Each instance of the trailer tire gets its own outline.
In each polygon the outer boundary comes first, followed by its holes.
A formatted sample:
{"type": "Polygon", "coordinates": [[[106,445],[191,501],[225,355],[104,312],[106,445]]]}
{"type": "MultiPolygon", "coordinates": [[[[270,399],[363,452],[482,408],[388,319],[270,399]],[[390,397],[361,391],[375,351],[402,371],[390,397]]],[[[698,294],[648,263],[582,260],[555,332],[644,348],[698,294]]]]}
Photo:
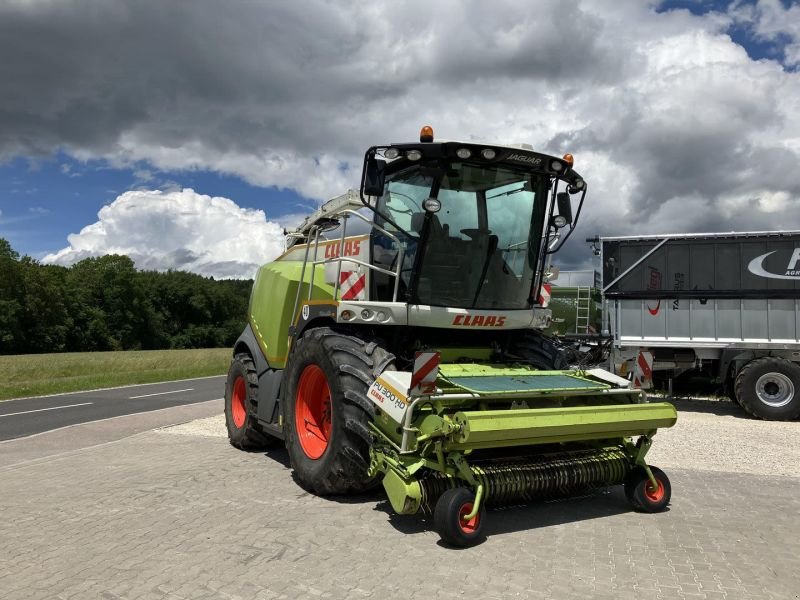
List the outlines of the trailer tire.
{"type": "Polygon", "coordinates": [[[307,491],[319,495],[357,493],[374,487],[378,480],[367,476],[372,435],[369,424],[375,413],[374,405],[367,399],[367,389],[381,372],[394,366],[394,356],[374,341],[321,326],[306,332],[295,344],[288,362],[285,376],[286,386],[281,405],[286,445],[296,480],[307,491]]]}
{"type": "Polygon", "coordinates": [[[749,414],[759,419],[787,421],[800,417],[800,366],[783,358],[775,357],[763,357],[751,361],[743,367],[736,378],[735,392],[741,407],[749,414]]]}
{"type": "Polygon", "coordinates": [[[730,380],[726,385],[726,394],[731,401],[736,405],[741,407],[741,404],[737,396],[735,382],[735,380],[730,380]]]}
{"type": "Polygon", "coordinates": [[[244,450],[269,447],[280,443],[278,439],[262,432],[258,426],[256,418],[258,381],[255,365],[251,357],[247,354],[240,353],[233,357],[226,380],[224,410],[229,441],[234,447],[244,450]]]}
{"type": "Polygon", "coordinates": [[[523,361],[540,370],[565,370],[569,368],[569,362],[564,351],[560,348],[550,339],[544,335],[535,331],[527,330],[517,339],[513,342],[510,348],[511,354],[520,357],[523,361]]]}
{"type": "Polygon", "coordinates": [[[486,517],[485,504],[482,503],[480,509],[474,518],[468,521],[463,520],[463,516],[468,514],[472,510],[476,495],[469,489],[461,487],[447,489],[437,501],[434,511],[434,528],[446,544],[457,547],[466,547],[481,541],[483,537],[483,528],[486,517]]]}

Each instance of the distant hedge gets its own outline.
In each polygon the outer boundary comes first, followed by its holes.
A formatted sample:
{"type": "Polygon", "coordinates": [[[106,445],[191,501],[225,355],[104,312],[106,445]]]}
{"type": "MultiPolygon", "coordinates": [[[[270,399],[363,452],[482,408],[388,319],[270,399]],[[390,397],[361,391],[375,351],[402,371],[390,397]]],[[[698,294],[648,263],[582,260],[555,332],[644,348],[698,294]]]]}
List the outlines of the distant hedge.
{"type": "Polygon", "coordinates": [[[220,280],[180,271],[158,272],[136,270],[133,261],[127,256],[111,255],[83,260],[70,267],[41,264],[28,256],[20,257],[5,239],[0,238],[0,354],[12,354],[75,351],[220,347],[231,346],[244,327],[252,280],[220,280]]]}

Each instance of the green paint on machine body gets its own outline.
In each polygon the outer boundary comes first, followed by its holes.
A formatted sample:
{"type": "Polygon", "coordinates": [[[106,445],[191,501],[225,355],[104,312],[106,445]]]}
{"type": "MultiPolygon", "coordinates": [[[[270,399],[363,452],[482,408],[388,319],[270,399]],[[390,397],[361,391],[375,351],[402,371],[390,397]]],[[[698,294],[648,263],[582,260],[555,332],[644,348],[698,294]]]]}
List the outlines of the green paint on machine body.
{"type": "Polygon", "coordinates": [[[620,484],[639,466],[653,476],[644,459],[656,430],[675,425],[678,416],[672,403],[648,403],[641,391],[617,387],[585,371],[537,371],[531,368],[484,363],[441,364],[436,395],[410,404],[412,413],[404,437],[394,421],[379,413],[373,425],[377,440],[371,452],[371,474],[383,473],[383,484],[395,512],[412,515],[421,509],[430,510],[436,499],[450,487],[466,486],[476,490],[476,503],[503,504],[582,489],[620,484]]]}
{"type": "MultiPolygon", "coordinates": [[[[303,263],[296,261],[277,261],[260,267],[255,279],[249,305],[249,322],[253,329],[261,349],[272,368],[283,369],[286,363],[289,347],[288,333],[296,315],[292,314],[293,302],[286,300],[295,298],[300,280],[303,263]]],[[[334,288],[324,282],[324,265],[317,265],[314,280],[314,287],[311,297],[312,301],[332,300],[334,288]]],[[[300,296],[307,300],[311,266],[308,266],[300,296]]]]}

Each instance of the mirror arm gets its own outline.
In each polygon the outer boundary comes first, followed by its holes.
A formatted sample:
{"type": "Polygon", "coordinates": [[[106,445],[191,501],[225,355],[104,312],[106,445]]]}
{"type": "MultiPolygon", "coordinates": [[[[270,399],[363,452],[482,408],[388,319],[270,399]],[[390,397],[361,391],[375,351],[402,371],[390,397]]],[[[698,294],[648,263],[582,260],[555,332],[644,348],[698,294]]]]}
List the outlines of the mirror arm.
{"type": "Polygon", "coordinates": [[[588,186],[585,183],[582,191],[577,210],[576,211],[572,223],[570,223],[568,231],[564,235],[556,247],[547,251],[546,254],[553,254],[559,251],[564,244],[569,238],[577,225],[580,216],[588,186]]]}
{"type": "Polygon", "coordinates": [[[369,159],[374,157],[379,146],[372,146],[366,151],[363,162],[361,180],[359,188],[359,196],[362,204],[374,214],[378,216],[396,228],[400,232],[409,237],[413,237],[403,228],[398,225],[392,218],[377,210],[377,198],[374,206],[366,199],[363,192],[366,179],[367,166],[369,159]]]}

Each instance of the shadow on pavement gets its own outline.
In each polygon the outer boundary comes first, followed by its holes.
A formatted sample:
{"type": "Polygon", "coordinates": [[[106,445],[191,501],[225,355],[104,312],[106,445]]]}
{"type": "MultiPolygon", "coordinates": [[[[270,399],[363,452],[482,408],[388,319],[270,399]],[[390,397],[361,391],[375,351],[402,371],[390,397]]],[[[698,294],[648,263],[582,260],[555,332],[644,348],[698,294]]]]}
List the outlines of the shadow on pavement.
{"type": "Polygon", "coordinates": [[[262,448],[249,450],[245,450],[246,452],[254,454],[260,454],[269,459],[279,464],[288,470],[290,467],[289,457],[288,453],[283,445],[283,442],[279,442],[275,447],[266,449],[262,448]]]}
{"type": "MultiPolygon", "coordinates": [[[[633,512],[620,486],[616,486],[608,491],[599,490],[589,494],[559,499],[539,501],[503,508],[489,508],[484,532],[487,537],[513,532],[546,528],[552,526],[598,518],[604,518],[620,514],[633,512]]],[[[433,517],[420,512],[416,515],[396,515],[385,498],[376,505],[375,510],[386,513],[390,524],[397,530],[406,534],[417,534],[433,530],[433,517]]],[[[439,544],[449,549],[451,547],[439,544]]]]}
{"type": "Polygon", "coordinates": [[[720,400],[696,399],[682,399],[676,398],[671,401],[678,411],[711,414],[734,417],[747,420],[753,419],[742,409],[732,401],[720,400]]]}

